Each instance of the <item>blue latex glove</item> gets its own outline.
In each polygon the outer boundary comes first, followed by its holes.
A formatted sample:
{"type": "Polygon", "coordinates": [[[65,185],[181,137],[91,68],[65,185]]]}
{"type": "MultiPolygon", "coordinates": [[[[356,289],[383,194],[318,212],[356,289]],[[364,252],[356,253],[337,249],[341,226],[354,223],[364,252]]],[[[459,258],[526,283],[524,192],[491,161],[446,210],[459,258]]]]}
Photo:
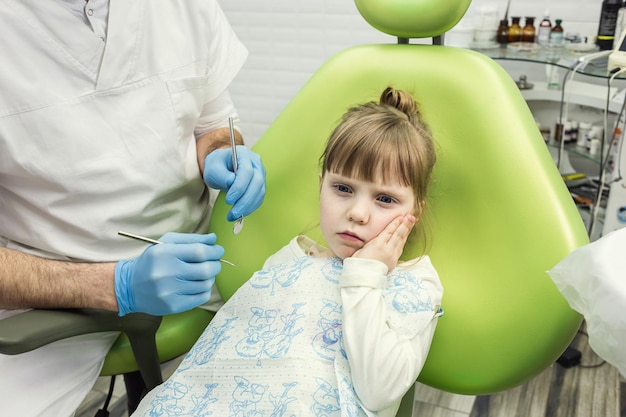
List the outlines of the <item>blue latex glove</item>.
{"type": "Polygon", "coordinates": [[[216,244],[216,234],[201,235],[197,234],[168,233],[159,240],[165,244],[156,244],[149,247],[137,258],[130,260],[122,260],[117,263],[115,269],[115,290],[120,316],[135,312],[142,312],[158,316],[186,311],[209,301],[216,276],[221,270],[221,264],[219,260],[224,254],[224,248],[216,244]]]}
{"type": "Polygon", "coordinates": [[[243,216],[247,216],[258,208],[263,201],[265,194],[265,170],[259,155],[244,146],[237,146],[237,155],[238,169],[236,175],[233,171],[232,154],[231,149],[219,149],[212,152],[204,159],[204,182],[210,187],[226,192],[226,203],[233,206],[227,216],[227,221],[234,221],[243,216]]]}

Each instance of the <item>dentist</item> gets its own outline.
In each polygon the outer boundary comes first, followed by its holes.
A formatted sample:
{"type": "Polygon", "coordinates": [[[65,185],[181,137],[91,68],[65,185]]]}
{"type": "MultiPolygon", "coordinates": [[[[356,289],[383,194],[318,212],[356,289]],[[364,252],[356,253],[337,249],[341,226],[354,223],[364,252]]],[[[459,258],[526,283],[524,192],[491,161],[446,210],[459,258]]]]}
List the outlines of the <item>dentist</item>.
{"type": "MultiPolygon", "coordinates": [[[[220,303],[213,285],[224,251],[215,235],[205,235],[216,192],[225,191],[227,203],[232,205],[229,222],[249,214],[261,205],[265,192],[265,171],[259,156],[243,146],[238,147],[238,169],[235,175],[231,159],[228,118],[238,116],[227,89],[248,55],[231,28],[216,0],[162,1],[82,0],[38,1],[0,0],[0,142],[0,318],[31,308],[95,308],[117,311],[122,315],[136,311],[160,315],[185,311],[210,301],[220,303]],[[117,230],[127,230],[160,239],[167,244],[146,248],[144,243],[118,237],[117,230]]],[[[23,417],[50,415],[71,417],[93,385],[109,348],[118,335],[114,332],[75,337],[17,356],[0,355],[0,400],[4,414],[23,417]]],[[[237,142],[243,144],[241,134],[237,132],[237,142]]]]}

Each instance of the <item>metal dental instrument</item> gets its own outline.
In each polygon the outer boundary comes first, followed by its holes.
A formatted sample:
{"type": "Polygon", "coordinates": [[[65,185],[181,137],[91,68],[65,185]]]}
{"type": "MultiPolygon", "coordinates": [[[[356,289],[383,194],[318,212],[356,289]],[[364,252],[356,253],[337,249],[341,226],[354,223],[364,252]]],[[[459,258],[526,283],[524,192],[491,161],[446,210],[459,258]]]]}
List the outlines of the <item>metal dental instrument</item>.
{"type": "MultiPolygon", "coordinates": [[[[156,244],[163,244],[164,242],[139,235],[127,232],[122,231],[118,231],[118,235],[119,235],[130,238],[149,243],[156,244]]],[[[227,264],[232,266],[236,266],[235,264],[231,262],[224,259],[219,259],[219,261],[227,264]]]]}
{"type": "MultiPolygon", "coordinates": [[[[229,116],[228,121],[229,119],[230,140],[232,153],[233,165],[233,171],[236,175],[238,166],[235,141],[234,126],[233,118],[229,116]]],[[[233,227],[233,234],[239,234],[244,226],[244,219],[243,214],[235,223],[233,227]]]]}

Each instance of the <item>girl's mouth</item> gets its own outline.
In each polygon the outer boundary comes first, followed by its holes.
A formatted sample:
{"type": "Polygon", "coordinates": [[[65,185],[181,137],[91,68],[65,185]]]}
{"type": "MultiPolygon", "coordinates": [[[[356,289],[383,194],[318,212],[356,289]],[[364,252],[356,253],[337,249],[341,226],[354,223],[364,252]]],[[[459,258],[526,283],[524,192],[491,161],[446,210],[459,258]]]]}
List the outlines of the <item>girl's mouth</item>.
{"type": "Polygon", "coordinates": [[[353,242],[363,242],[363,240],[353,233],[349,232],[344,232],[338,233],[338,234],[340,238],[346,241],[353,242]]]}

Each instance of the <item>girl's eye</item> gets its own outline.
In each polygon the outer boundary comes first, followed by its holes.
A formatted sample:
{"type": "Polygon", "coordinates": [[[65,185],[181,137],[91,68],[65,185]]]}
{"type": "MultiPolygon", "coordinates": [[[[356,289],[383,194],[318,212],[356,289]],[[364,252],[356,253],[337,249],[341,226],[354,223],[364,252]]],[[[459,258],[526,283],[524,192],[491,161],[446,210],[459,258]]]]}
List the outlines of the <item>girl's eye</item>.
{"type": "Polygon", "coordinates": [[[378,197],[378,199],[379,201],[385,204],[391,204],[395,202],[395,200],[393,197],[386,195],[382,195],[378,197]]]}
{"type": "Polygon", "coordinates": [[[350,187],[344,184],[336,184],[335,187],[338,192],[343,193],[350,193],[350,187]]]}

